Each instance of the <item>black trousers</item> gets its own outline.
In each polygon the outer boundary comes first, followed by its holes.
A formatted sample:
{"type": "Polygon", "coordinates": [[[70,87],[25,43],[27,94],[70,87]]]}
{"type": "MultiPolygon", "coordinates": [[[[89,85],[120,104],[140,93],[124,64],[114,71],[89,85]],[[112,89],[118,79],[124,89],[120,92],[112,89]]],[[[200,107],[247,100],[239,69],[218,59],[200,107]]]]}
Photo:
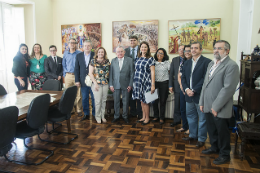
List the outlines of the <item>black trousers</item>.
{"type": "Polygon", "coordinates": [[[206,118],[207,128],[210,140],[211,148],[213,150],[219,151],[219,156],[222,157],[230,157],[230,149],[231,151],[230,142],[230,138],[229,125],[230,119],[214,117],[212,113],[205,113],[206,118]]]}
{"type": "Polygon", "coordinates": [[[154,118],[159,118],[159,116],[161,120],[164,120],[165,118],[165,113],[166,103],[168,96],[169,91],[168,87],[169,83],[168,85],[169,80],[162,82],[155,82],[155,88],[158,89],[158,93],[159,99],[155,100],[153,104],[154,116],[154,118]],[[158,103],[160,103],[160,115],[159,112],[159,107],[158,103]]]}
{"type": "Polygon", "coordinates": [[[180,104],[180,93],[176,92],[174,92],[174,117],[173,115],[174,119],[174,122],[177,123],[179,123],[177,122],[181,123],[181,119],[180,104]]]}
{"type": "Polygon", "coordinates": [[[140,100],[132,100],[132,89],[129,94],[130,99],[129,97],[130,114],[134,116],[138,115],[138,118],[142,118],[142,109],[140,100]]]}

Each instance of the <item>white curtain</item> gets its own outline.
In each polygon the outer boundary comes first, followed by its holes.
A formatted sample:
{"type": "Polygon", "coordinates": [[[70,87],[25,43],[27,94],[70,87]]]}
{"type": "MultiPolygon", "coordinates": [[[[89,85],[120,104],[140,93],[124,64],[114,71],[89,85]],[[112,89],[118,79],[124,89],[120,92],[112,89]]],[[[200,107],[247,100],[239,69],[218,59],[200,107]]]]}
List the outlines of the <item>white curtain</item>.
{"type": "Polygon", "coordinates": [[[23,8],[17,8],[5,3],[0,3],[0,57],[0,84],[1,84],[6,88],[7,92],[12,92],[17,91],[17,89],[14,83],[14,77],[12,73],[12,71],[13,59],[17,52],[21,43],[25,43],[24,19],[24,13],[23,8]]]}

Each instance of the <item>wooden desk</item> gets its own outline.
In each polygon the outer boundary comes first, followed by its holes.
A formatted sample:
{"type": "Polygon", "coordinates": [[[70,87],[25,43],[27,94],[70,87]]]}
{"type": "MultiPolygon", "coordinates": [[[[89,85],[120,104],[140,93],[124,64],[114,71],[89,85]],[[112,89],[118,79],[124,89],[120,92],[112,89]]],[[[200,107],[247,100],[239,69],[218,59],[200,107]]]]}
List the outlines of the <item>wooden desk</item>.
{"type": "MultiPolygon", "coordinates": [[[[17,96],[23,93],[42,93],[55,94],[57,95],[53,96],[55,99],[54,101],[50,103],[50,106],[57,104],[58,104],[63,93],[63,91],[46,91],[40,90],[42,91],[28,90],[22,90],[24,91],[20,91],[12,93],[11,93],[1,96],[0,95],[0,99],[10,100],[12,102],[5,102],[5,106],[4,107],[0,107],[1,109],[5,107],[14,106],[14,102],[19,99],[22,99],[17,97],[17,96]]],[[[20,108],[19,109],[18,121],[22,120],[26,118],[29,106],[29,104],[24,107],[20,108]]],[[[1,106],[1,102],[0,104],[1,106]]]]}

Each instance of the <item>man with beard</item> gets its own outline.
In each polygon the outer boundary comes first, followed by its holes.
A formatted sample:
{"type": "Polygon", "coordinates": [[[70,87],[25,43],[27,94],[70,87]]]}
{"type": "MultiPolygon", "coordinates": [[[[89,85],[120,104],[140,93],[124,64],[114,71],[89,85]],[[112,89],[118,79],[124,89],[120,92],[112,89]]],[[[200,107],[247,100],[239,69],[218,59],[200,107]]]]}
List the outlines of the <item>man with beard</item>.
{"type": "Polygon", "coordinates": [[[236,87],[239,81],[239,68],[237,64],[228,56],[230,49],[230,45],[227,41],[223,40],[218,40],[214,46],[214,60],[209,64],[201,92],[200,102],[199,103],[201,111],[205,113],[208,133],[209,135],[211,147],[207,149],[202,151],[203,154],[219,153],[219,157],[212,162],[217,165],[227,163],[230,159],[230,149],[231,151],[230,142],[229,125],[229,121],[232,115],[233,97],[234,92],[235,94],[236,87]]]}

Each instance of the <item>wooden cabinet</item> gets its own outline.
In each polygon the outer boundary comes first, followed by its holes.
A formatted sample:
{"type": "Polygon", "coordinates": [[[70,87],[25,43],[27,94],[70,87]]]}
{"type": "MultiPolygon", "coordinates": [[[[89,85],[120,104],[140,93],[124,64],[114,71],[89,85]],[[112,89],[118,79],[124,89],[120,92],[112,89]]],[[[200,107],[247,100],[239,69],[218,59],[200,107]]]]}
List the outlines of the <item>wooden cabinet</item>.
{"type": "Polygon", "coordinates": [[[244,55],[242,51],[241,55],[241,59],[240,64],[241,62],[240,77],[240,84],[243,83],[245,84],[240,88],[238,102],[239,106],[247,112],[247,113],[249,117],[252,113],[256,113],[256,114],[260,112],[260,90],[256,90],[255,87],[254,81],[260,74],[260,61],[256,61],[260,59],[260,56],[250,55],[251,57],[251,61],[245,61],[244,58],[245,57],[249,55],[244,55]]]}

